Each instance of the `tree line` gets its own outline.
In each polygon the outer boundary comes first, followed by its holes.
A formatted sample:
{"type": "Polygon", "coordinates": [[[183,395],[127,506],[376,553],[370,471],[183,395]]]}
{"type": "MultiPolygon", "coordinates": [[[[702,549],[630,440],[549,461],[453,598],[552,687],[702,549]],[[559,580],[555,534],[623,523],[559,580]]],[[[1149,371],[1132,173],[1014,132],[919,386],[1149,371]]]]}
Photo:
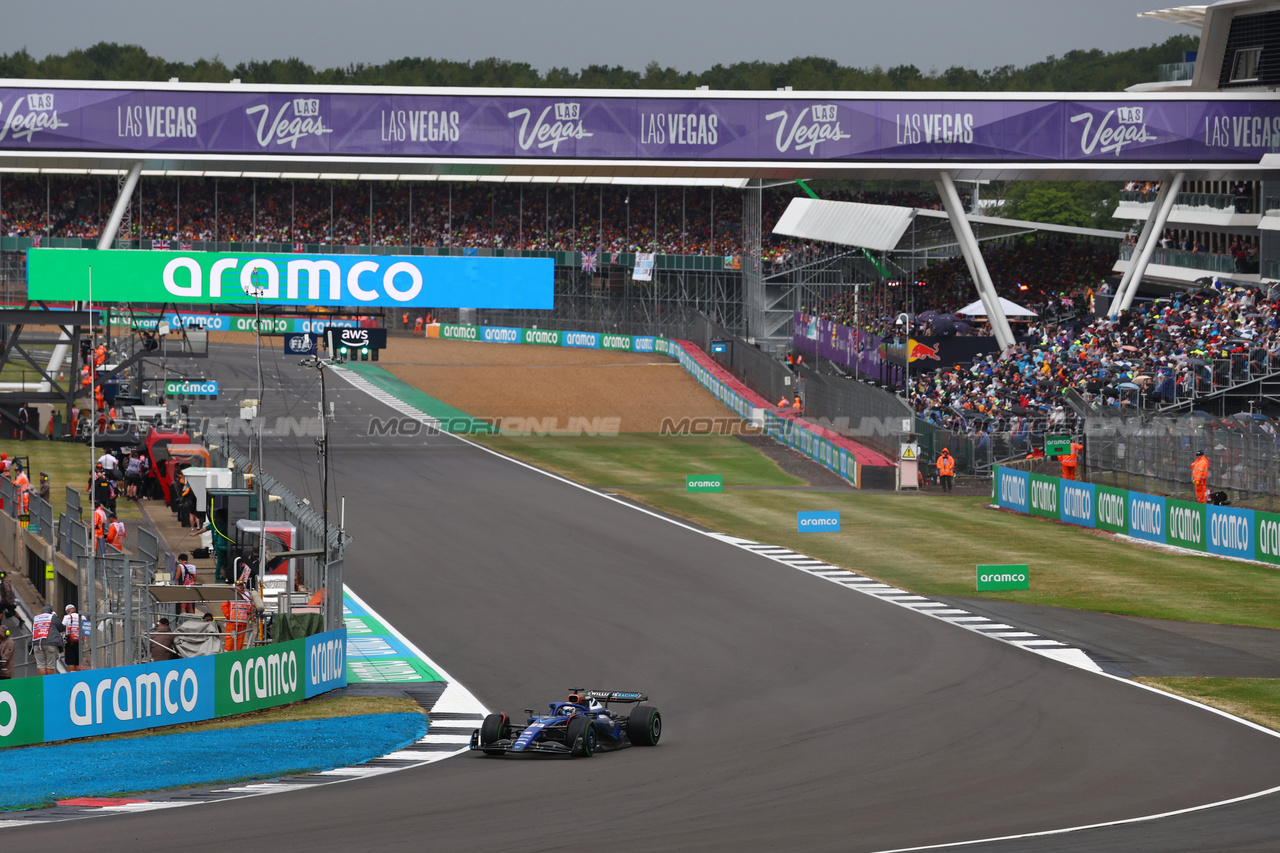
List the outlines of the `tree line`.
{"type": "Polygon", "coordinates": [[[1197,48],[1197,36],[1176,34],[1162,43],[1122,51],[1076,50],[1022,67],[1007,65],[981,71],[957,66],[924,72],[914,65],[855,69],[822,57],[801,57],[777,64],[757,61],[715,65],[702,72],[681,71],[652,62],[642,71],[616,66],[590,65],[575,72],[566,67],[553,67],[543,73],[527,63],[491,58],[472,62],[409,57],[380,64],[361,64],[319,69],[296,58],[248,61],[229,66],[217,57],[177,63],[151,54],[140,46],[101,42],[90,47],[34,59],[26,49],[0,55],[0,78],[144,81],[227,82],[236,77],[246,83],[305,85],[311,84],[478,87],[653,89],[771,90],[789,86],[797,90],[854,91],[1020,91],[1097,92],[1116,91],[1155,79],[1158,65],[1183,61],[1183,53],[1197,48]]]}

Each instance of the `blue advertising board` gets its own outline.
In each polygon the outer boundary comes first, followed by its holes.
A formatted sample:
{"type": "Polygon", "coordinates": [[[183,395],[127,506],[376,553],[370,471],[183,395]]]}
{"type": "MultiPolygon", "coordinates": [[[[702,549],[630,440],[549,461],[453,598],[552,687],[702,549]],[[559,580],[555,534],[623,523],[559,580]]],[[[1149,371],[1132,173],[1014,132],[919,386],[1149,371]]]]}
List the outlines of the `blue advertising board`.
{"type": "Polygon", "coordinates": [[[600,335],[597,333],[583,332],[565,332],[562,338],[562,345],[567,347],[596,348],[600,348],[600,335]]]}
{"type": "Polygon", "coordinates": [[[797,526],[798,532],[840,532],[840,511],[799,511],[797,515],[797,526]]]}
{"type": "Polygon", "coordinates": [[[307,698],[335,689],[347,686],[346,667],[346,655],[347,631],[342,629],[313,635],[306,637],[305,694],[307,698]]]}
{"type": "Polygon", "coordinates": [[[1030,488],[1030,476],[1028,472],[1008,469],[1003,467],[997,468],[996,499],[997,503],[1000,507],[1026,513],[1030,512],[1029,498],[1030,488]]]}
{"type": "Polygon", "coordinates": [[[1208,523],[1207,550],[1214,554],[1255,560],[1254,522],[1254,514],[1252,510],[1209,505],[1207,509],[1208,513],[1208,523]]]}
{"type": "Polygon", "coordinates": [[[1130,536],[1162,544],[1166,543],[1166,499],[1162,497],[1130,492],[1128,506],[1128,532],[1130,536]]]}
{"type": "Polygon", "coordinates": [[[505,327],[481,326],[480,331],[480,340],[484,342],[499,343],[508,343],[517,344],[522,342],[522,329],[505,327]]]}
{"type": "Polygon", "coordinates": [[[213,719],[215,712],[215,677],[214,656],[203,656],[173,661],[44,676],[45,741],[52,741],[132,731],[153,727],[213,719]]]}
{"type": "Polygon", "coordinates": [[[1081,526],[1096,527],[1095,511],[1095,486],[1091,484],[1062,479],[1060,483],[1059,508],[1060,520],[1081,526]]]}

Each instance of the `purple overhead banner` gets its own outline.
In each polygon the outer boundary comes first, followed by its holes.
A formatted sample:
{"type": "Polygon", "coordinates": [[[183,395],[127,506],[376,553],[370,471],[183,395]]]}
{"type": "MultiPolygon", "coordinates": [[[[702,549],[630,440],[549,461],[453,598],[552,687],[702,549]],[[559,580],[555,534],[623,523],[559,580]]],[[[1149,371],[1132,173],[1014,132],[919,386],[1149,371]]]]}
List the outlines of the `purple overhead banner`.
{"type": "Polygon", "coordinates": [[[793,344],[796,349],[814,354],[856,371],[866,376],[894,381],[899,380],[902,369],[888,360],[885,353],[885,339],[841,324],[797,311],[793,316],[793,344]]]}
{"type": "Polygon", "coordinates": [[[1263,154],[1280,150],[1280,99],[1259,94],[1257,99],[1138,96],[1099,100],[771,98],[675,98],[496,95],[253,92],[249,91],[76,89],[0,87],[0,150],[178,153],[480,158],[633,159],[696,161],[771,161],[1140,162],[1258,163],[1263,154]]]}

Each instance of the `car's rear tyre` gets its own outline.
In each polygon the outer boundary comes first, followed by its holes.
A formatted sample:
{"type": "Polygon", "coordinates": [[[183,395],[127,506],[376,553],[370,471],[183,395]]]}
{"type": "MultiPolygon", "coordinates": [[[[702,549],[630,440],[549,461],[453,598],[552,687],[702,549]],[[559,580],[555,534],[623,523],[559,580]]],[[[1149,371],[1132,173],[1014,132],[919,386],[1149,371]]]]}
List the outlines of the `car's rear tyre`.
{"type": "Polygon", "coordinates": [[[486,755],[504,755],[504,749],[483,749],[487,746],[507,737],[509,730],[509,722],[507,716],[501,713],[487,715],[480,729],[479,744],[486,755]]]}
{"type": "Polygon", "coordinates": [[[578,716],[569,721],[566,732],[566,742],[575,757],[590,757],[594,754],[597,743],[597,736],[593,720],[586,717],[578,716]]]}
{"type": "Polygon", "coordinates": [[[633,745],[642,746],[652,746],[657,744],[661,736],[662,726],[661,714],[656,708],[646,705],[638,705],[629,713],[627,728],[627,738],[633,745]]]}

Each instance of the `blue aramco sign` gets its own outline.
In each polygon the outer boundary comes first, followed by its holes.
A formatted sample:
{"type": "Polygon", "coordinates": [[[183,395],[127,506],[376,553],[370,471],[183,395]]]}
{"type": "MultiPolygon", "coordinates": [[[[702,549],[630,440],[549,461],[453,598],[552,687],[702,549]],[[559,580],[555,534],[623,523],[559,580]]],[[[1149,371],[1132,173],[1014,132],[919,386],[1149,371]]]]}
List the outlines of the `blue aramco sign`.
{"type": "Polygon", "coordinates": [[[799,511],[797,515],[797,526],[799,532],[840,532],[840,511],[799,511]]]}

